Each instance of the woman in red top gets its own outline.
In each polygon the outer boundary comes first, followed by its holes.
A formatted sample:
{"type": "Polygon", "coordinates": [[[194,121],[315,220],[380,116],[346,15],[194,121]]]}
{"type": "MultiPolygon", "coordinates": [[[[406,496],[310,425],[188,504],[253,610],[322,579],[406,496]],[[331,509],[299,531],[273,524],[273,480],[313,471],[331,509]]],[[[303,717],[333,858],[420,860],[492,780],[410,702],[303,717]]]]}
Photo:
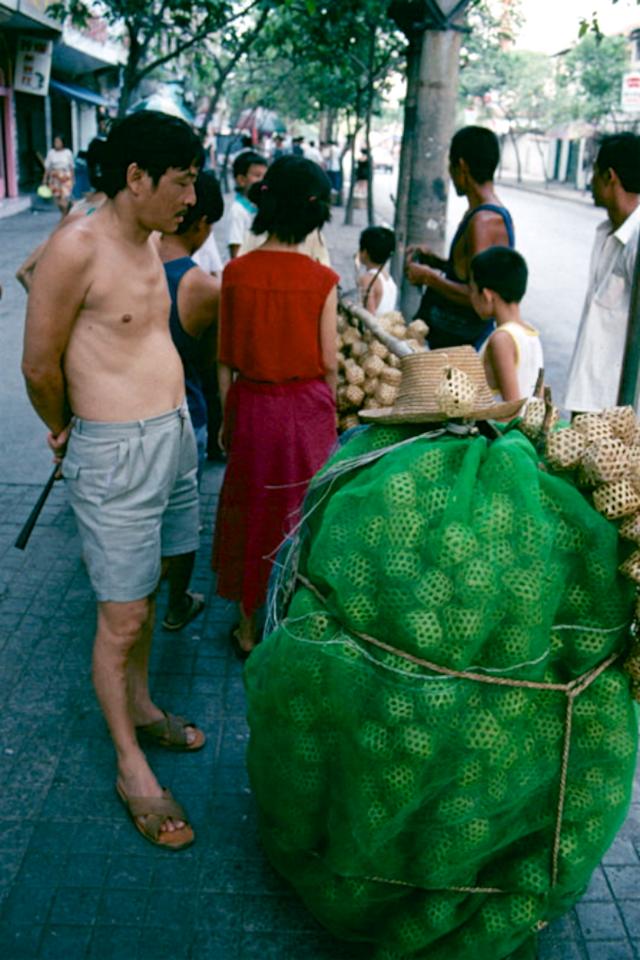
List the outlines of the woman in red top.
{"type": "Polygon", "coordinates": [[[255,234],[268,233],[268,238],[259,248],[228,263],[223,272],[220,306],[218,374],[224,416],[223,441],[229,457],[217,514],[212,565],[218,574],[218,595],[240,603],[240,623],[233,637],[240,655],[248,655],[258,639],[256,613],[265,601],[269,574],[278,547],[294,525],[308,482],[328,457],[336,441],[335,395],[337,352],[336,336],[337,274],[298,251],[298,244],[330,218],[330,182],[318,165],[302,157],[284,156],[273,162],[262,182],[253,186],[250,197],[259,208],[252,229],[255,234]]]}

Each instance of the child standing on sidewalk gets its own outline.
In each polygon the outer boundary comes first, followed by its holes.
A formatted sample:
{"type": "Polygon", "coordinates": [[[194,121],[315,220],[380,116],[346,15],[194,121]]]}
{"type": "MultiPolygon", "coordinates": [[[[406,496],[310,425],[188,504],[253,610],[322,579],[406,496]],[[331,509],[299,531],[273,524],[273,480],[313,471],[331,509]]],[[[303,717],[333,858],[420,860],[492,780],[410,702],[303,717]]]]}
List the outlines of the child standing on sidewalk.
{"type": "Polygon", "coordinates": [[[471,263],[470,297],[473,308],[480,317],[487,319],[495,318],[497,328],[480,350],[489,386],[506,401],[532,397],[539,371],[543,366],[543,352],[538,331],[522,320],[519,305],[526,291],[528,272],[525,260],[518,252],[506,247],[494,246],[475,256],[471,263]]]}
{"type": "Polygon", "coordinates": [[[393,231],[381,226],[367,227],[360,235],[358,259],[361,271],[357,282],[363,306],[371,313],[379,316],[394,310],[396,306],[397,296],[397,287],[386,266],[395,248],[395,235],[393,231]]]}
{"type": "Polygon", "coordinates": [[[220,498],[214,540],[212,567],[218,572],[218,595],[240,603],[240,623],[232,638],[238,654],[247,656],[259,638],[255,615],[264,602],[274,553],[293,526],[308,483],[326,459],[336,441],[335,393],[337,357],[336,311],[338,274],[300,252],[299,247],[308,235],[330,218],[330,183],[325,173],[314,162],[293,155],[281,157],[270,166],[263,181],[252,188],[250,198],[259,208],[252,229],[268,237],[260,247],[228,263],[223,273],[220,313],[218,365],[220,392],[224,418],[223,443],[229,458],[220,498]]]}

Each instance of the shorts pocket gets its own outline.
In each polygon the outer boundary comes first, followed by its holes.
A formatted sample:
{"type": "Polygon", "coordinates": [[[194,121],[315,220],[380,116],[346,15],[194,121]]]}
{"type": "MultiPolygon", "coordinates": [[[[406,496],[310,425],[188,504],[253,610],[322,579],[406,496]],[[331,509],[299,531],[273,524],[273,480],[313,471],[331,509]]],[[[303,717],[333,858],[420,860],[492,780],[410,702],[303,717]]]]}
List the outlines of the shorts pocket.
{"type": "Polygon", "coordinates": [[[100,439],[72,433],[65,456],[62,462],[62,475],[69,483],[74,495],[93,504],[100,505],[114,498],[124,491],[128,485],[127,469],[128,455],[128,443],[124,441],[100,439]]]}

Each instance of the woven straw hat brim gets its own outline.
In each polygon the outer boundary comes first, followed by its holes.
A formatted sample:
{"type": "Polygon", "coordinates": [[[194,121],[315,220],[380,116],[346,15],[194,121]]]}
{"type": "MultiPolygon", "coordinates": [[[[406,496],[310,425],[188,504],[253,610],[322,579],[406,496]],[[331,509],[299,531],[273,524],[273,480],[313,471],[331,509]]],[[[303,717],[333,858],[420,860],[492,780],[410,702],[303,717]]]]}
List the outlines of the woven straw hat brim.
{"type": "Polygon", "coordinates": [[[440,411],[436,413],[406,409],[397,406],[386,408],[363,410],[359,412],[359,418],[363,421],[383,422],[391,424],[445,422],[452,419],[477,420],[503,420],[515,416],[526,401],[526,397],[519,400],[497,403],[472,411],[463,418],[456,418],[448,416],[440,411]]]}

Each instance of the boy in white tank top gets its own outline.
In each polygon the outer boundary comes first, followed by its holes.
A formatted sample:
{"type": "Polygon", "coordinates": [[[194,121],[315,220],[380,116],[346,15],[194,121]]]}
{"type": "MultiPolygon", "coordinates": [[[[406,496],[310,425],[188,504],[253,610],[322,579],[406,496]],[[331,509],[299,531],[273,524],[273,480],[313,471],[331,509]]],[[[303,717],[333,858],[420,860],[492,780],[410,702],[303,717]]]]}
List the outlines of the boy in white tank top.
{"type": "Polygon", "coordinates": [[[386,227],[376,226],[367,228],[360,234],[358,259],[360,267],[357,283],[362,305],[371,313],[379,317],[396,309],[397,287],[385,266],[395,249],[395,233],[386,227]]]}
{"type": "Polygon", "coordinates": [[[542,347],[538,331],[522,320],[519,305],[526,291],[528,272],[525,260],[519,253],[509,248],[494,246],[474,257],[471,263],[470,297],[474,310],[483,318],[495,318],[497,328],[480,350],[489,386],[506,401],[532,397],[539,372],[544,365],[542,347]]]}

